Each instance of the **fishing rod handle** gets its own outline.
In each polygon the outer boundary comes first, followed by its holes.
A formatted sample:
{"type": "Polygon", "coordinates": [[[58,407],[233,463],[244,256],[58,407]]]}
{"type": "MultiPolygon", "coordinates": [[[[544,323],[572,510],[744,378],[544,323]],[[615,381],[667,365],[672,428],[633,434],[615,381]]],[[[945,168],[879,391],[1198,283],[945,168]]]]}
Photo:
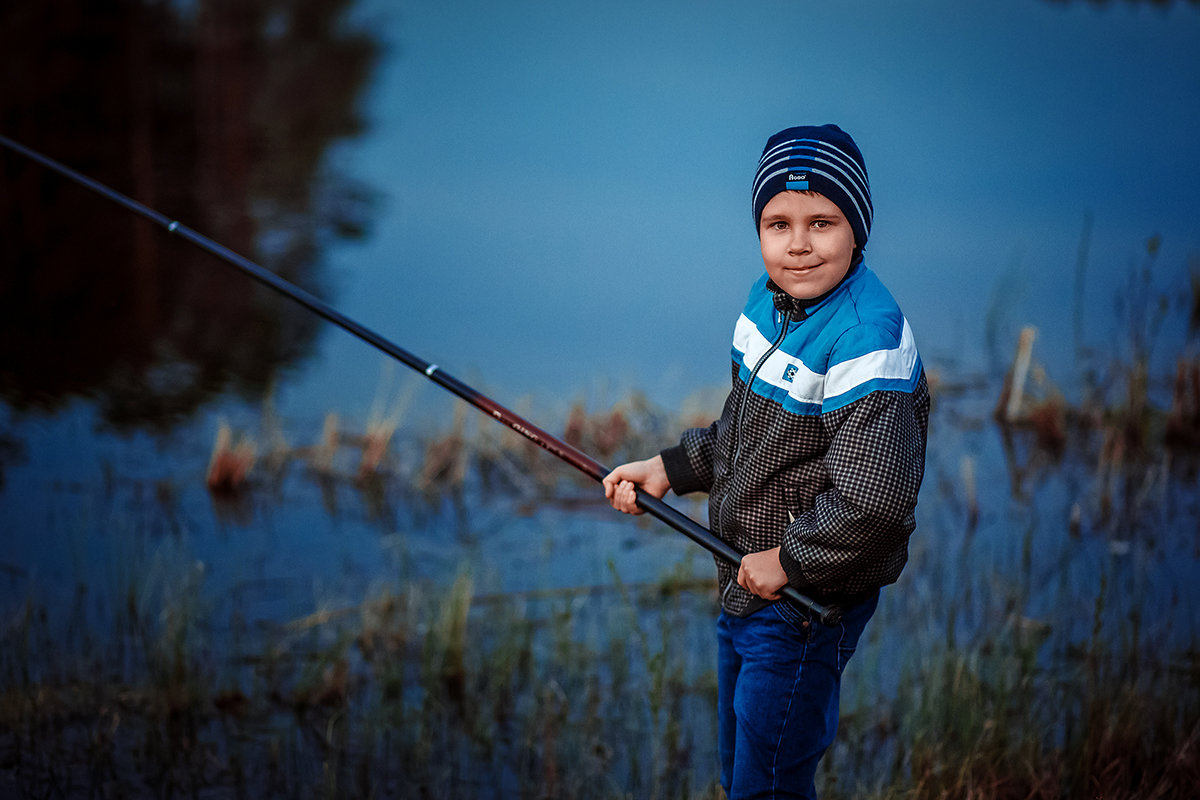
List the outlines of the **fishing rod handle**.
{"type": "MultiPolygon", "coordinates": [[[[743,555],[725,541],[661,499],[640,491],[637,495],[638,505],[653,516],[671,526],[714,555],[735,566],[740,566],[743,555]]],[[[815,614],[824,625],[837,625],[842,617],[842,609],[836,606],[823,604],[805,595],[786,583],[779,591],[780,595],[798,607],[815,614]]]]}

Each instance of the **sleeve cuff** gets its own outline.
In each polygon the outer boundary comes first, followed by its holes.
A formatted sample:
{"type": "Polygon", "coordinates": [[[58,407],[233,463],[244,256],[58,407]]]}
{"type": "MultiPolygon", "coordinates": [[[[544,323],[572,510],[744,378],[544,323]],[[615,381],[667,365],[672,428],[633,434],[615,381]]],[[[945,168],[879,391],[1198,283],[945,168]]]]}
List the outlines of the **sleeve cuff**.
{"type": "Polygon", "coordinates": [[[673,492],[678,495],[701,490],[705,488],[692,469],[690,461],[684,446],[680,444],[663,450],[661,454],[665,470],[673,492]]]}
{"type": "Polygon", "coordinates": [[[804,577],[802,567],[798,561],[792,557],[785,546],[780,548],[779,555],[780,564],[784,570],[788,578],[788,583],[795,587],[804,587],[807,583],[804,577]]]}

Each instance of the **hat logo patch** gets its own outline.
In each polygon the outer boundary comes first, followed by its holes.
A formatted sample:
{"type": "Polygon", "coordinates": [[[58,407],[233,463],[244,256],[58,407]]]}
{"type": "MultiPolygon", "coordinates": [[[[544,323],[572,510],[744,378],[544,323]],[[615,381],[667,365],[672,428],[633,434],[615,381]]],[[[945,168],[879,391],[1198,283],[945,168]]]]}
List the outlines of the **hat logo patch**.
{"type": "Polygon", "coordinates": [[[808,171],[789,171],[786,180],[786,188],[789,190],[809,190],[808,171]]]}

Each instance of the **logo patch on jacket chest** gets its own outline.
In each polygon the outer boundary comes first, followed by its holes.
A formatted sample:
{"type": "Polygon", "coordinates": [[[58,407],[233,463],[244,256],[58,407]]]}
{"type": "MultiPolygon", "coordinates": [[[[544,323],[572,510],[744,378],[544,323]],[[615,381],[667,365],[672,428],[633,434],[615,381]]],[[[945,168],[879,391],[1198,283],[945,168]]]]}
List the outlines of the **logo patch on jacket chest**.
{"type": "Polygon", "coordinates": [[[790,382],[793,381],[798,373],[798,367],[794,364],[788,364],[785,369],[783,376],[785,380],[790,382]]]}

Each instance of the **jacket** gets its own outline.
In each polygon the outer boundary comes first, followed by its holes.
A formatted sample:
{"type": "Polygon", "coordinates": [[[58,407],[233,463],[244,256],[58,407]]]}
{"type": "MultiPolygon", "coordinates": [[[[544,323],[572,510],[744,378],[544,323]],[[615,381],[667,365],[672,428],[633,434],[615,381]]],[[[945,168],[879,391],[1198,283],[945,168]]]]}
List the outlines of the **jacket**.
{"type": "MultiPolygon", "coordinates": [[[[821,602],[849,606],[897,579],[906,563],[924,465],[930,403],[924,369],[909,325],[889,291],[861,262],[829,293],[812,301],[798,301],[778,290],[765,274],[755,283],[733,332],[731,390],[719,419],[706,428],[685,430],[678,445],[661,453],[674,493],[708,491],[709,528],[743,554],[781,546],[780,559],[791,586],[821,602]]],[[[717,560],[722,608],[743,617],[768,604],[736,584],[736,566],[717,560]]]]}

